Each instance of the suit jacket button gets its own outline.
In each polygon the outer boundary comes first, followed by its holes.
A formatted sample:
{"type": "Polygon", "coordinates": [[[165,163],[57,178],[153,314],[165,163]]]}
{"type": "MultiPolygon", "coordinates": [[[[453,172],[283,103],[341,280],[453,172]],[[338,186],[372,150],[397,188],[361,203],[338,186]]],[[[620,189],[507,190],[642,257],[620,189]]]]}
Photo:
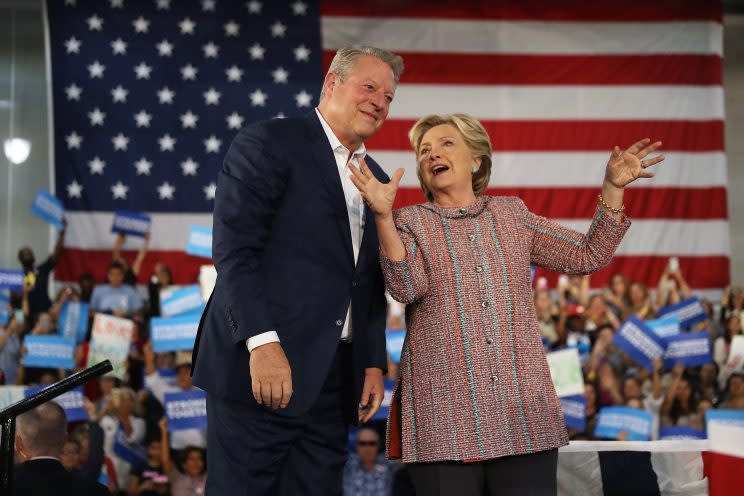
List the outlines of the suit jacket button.
{"type": "Polygon", "coordinates": [[[469,211],[465,208],[460,208],[459,211],[459,213],[463,215],[467,213],[469,211]]]}
{"type": "Polygon", "coordinates": [[[490,345],[494,342],[493,341],[491,338],[487,338],[486,341],[487,344],[490,345]]]}
{"type": "Polygon", "coordinates": [[[335,324],[340,327],[343,326],[343,322],[344,323],[341,319],[337,319],[339,320],[336,320],[335,324]]]}

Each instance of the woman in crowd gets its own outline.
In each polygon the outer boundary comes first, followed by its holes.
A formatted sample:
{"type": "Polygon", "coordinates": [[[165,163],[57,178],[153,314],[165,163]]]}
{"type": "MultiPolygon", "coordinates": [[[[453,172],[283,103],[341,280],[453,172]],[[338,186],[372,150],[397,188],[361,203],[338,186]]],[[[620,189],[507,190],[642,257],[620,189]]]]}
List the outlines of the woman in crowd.
{"type": "Polygon", "coordinates": [[[179,470],[171,460],[170,445],[169,437],[167,427],[167,420],[164,416],[160,421],[161,437],[161,456],[163,469],[168,477],[171,489],[171,496],[203,496],[206,483],[206,472],[205,455],[204,451],[200,448],[192,446],[187,446],[183,451],[183,457],[182,470],[179,470]]]}
{"type": "Polygon", "coordinates": [[[652,177],[646,168],[664,159],[645,157],[661,145],[643,139],[623,152],[616,146],[607,164],[604,182],[592,223],[586,236],[530,212],[521,200],[513,197],[493,197],[483,194],[490,178],[492,150],[488,134],[479,122],[464,114],[429,116],[417,121],[409,135],[417,160],[417,173],[428,202],[393,212],[392,207],[403,170],[397,170],[388,184],[380,184],[362,162],[360,170],[349,164],[353,181],[374,214],[380,245],[380,257],[389,293],[406,306],[407,333],[401,358],[401,377],[394,395],[389,424],[388,454],[406,461],[418,494],[481,495],[485,486],[490,494],[522,494],[529,487],[533,494],[556,494],[557,448],[569,442],[559,402],[552,384],[533,305],[530,264],[571,274],[588,274],[606,265],[630,224],[623,214],[623,188],[640,177],[652,177]]]}

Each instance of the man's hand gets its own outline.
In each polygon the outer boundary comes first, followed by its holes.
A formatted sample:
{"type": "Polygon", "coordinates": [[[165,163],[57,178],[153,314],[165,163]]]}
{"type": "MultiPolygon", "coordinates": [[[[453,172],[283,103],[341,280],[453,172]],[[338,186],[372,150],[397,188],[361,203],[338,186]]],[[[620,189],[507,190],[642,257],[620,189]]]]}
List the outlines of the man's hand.
{"type": "Polygon", "coordinates": [[[365,378],[360,402],[359,415],[359,423],[365,423],[375,415],[381,406],[384,396],[384,387],[382,370],[378,368],[365,368],[365,378]]]}
{"type": "Polygon", "coordinates": [[[280,408],[285,408],[288,404],[292,395],[292,379],[290,366],[279,342],[272,342],[254,348],[250,355],[250,370],[252,381],[252,390],[254,397],[259,404],[275,409],[280,408]]]}

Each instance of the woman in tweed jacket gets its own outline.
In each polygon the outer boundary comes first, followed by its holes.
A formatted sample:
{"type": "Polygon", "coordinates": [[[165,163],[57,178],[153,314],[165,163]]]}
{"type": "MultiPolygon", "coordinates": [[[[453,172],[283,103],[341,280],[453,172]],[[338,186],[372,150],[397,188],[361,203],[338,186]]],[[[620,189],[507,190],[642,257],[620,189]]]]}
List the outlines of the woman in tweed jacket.
{"type": "Polygon", "coordinates": [[[623,188],[636,179],[653,175],[644,169],[663,160],[663,156],[643,160],[662,143],[643,139],[622,152],[616,146],[608,161],[600,200],[587,234],[578,233],[530,212],[519,198],[483,196],[491,171],[491,145],[486,131],[478,121],[462,113],[448,116],[429,116],[418,121],[408,134],[417,157],[417,174],[429,202],[391,212],[403,168],[396,171],[389,184],[381,184],[362,166],[360,171],[351,166],[353,182],[374,213],[381,246],[381,258],[388,292],[397,300],[406,304],[407,335],[403,346],[400,379],[395,390],[388,430],[388,456],[407,462],[418,494],[481,495],[486,487],[489,494],[556,494],[557,448],[569,442],[545,356],[532,300],[530,264],[569,274],[587,274],[607,265],[631,222],[622,214],[623,188]]]}

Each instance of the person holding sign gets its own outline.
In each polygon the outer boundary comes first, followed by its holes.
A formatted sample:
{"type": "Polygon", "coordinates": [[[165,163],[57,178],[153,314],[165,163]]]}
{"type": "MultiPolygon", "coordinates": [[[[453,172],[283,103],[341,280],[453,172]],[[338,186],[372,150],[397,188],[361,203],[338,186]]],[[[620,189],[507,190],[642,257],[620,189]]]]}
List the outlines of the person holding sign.
{"type": "Polygon", "coordinates": [[[616,147],[610,155],[593,220],[586,236],[530,212],[522,201],[513,197],[494,197],[484,194],[491,172],[492,146],[483,124],[465,114],[423,117],[408,133],[417,158],[417,174],[428,203],[391,211],[404,169],[397,169],[388,185],[379,181],[362,161],[360,168],[352,167],[353,181],[374,214],[387,290],[397,300],[407,305],[407,334],[401,358],[401,375],[392,400],[388,431],[388,455],[407,463],[418,494],[480,495],[485,485],[490,494],[522,494],[529,487],[533,494],[556,494],[557,448],[569,443],[559,402],[551,379],[532,302],[530,264],[575,275],[588,274],[606,265],[631,223],[624,215],[623,188],[637,179],[653,176],[646,168],[663,160],[663,156],[646,158],[662,144],[642,139],[623,151],[616,147]]]}

